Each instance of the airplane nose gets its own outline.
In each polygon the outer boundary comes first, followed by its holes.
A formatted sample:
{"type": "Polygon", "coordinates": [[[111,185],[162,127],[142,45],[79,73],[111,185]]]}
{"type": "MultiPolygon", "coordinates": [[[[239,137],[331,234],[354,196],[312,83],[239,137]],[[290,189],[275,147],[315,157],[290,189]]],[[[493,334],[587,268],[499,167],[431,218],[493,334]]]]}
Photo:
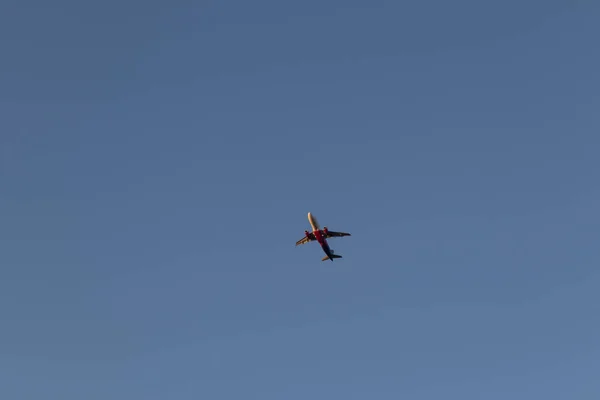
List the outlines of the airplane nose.
{"type": "Polygon", "coordinates": [[[308,219],[310,223],[314,230],[315,229],[319,229],[319,225],[317,220],[309,211],[308,215],[308,219]]]}

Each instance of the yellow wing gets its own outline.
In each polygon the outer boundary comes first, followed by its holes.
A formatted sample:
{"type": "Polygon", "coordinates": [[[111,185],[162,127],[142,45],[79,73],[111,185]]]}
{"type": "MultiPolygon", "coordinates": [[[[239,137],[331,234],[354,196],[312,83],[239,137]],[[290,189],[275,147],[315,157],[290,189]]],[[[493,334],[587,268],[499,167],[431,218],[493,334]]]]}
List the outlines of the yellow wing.
{"type": "Polygon", "coordinates": [[[316,240],[316,239],[313,233],[309,233],[309,237],[306,237],[306,236],[296,242],[296,246],[308,243],[308,242],[316,240]]]}

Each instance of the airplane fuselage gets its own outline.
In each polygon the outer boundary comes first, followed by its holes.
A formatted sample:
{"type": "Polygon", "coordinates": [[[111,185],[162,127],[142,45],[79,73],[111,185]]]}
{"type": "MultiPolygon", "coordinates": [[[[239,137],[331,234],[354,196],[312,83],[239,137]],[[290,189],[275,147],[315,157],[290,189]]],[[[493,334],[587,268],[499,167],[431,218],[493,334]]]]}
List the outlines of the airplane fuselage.
{"type": "Polygon", "coordinates": [[[320,226],[316,218],[309,212],[308,215],[308,219],[312,229],[312,232],[325,253],[332,262],[333,260],[332,252],[330,248],[326,238],[323,236],[323,232],[321,231],[320,226]]]}

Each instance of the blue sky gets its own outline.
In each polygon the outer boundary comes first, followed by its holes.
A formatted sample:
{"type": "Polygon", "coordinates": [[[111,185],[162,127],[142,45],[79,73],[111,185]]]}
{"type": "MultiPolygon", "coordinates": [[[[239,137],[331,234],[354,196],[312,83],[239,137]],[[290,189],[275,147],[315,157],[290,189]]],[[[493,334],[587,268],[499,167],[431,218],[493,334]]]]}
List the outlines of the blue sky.
{"type": "Polygon", "coordinates": [[[598,51],[600,5],[590,1],[315,1],[145,2],[131,0],[90,3],[60,0],[53,2],[8,0],[0,5],[0,218],[0,397],[8,399],[393,399],[596,399],[600,397],[599,230],[600,58],[598,51]],[[341,260],[322,262],[318,244],[293,247],[308,226],[308,211],[331,229],[351,232],[353,237],[330,240],[341,260]]]}

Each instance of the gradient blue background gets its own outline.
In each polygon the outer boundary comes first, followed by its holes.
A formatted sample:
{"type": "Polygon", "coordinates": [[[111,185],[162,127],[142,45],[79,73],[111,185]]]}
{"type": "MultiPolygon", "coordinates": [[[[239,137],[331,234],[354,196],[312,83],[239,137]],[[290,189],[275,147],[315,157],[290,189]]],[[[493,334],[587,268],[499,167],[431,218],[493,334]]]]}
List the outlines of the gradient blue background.
{"type": "Polygon", "coordinates": [[[391,1],[312,0],[300,2],[268,1],[28,1],[4,0],[0,7],[0,268],[0,398],[5,399],[144,399],[353,399],[568,400],[600,399],[600,211],[600,75],[600,3],[593,1],[391,1]],[[343,259],[324,263],[318,244],[293,247],[308,226],[308,210],[331,229],[351,232],[353,237],[330,240],[343,259]]]}

